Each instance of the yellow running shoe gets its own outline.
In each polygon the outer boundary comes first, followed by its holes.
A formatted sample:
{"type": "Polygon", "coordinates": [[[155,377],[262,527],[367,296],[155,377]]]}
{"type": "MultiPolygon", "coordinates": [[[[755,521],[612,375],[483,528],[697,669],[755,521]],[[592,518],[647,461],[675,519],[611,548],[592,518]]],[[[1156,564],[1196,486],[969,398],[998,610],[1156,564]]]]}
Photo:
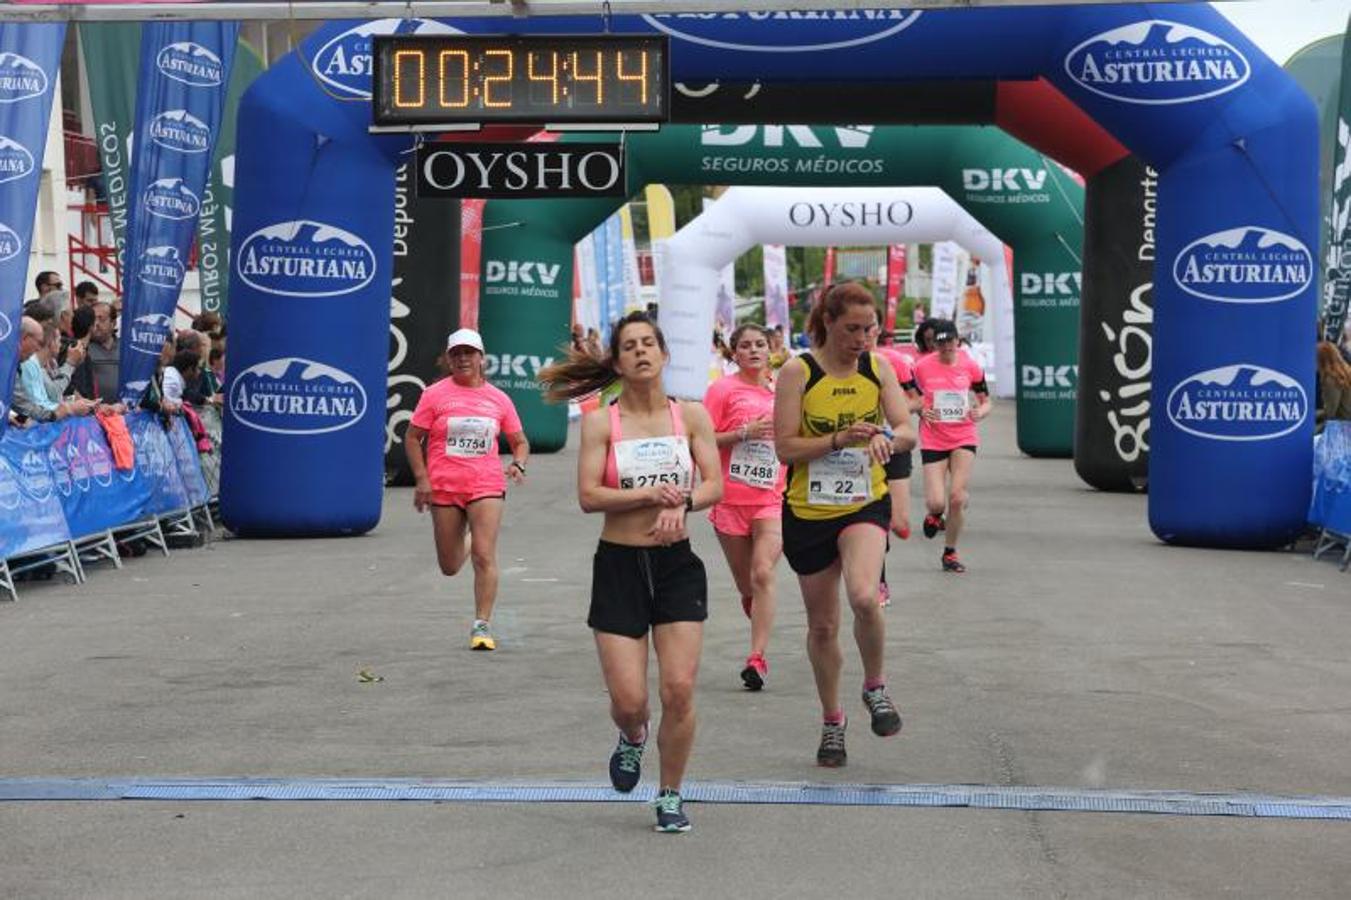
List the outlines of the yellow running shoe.
{"type": "Polygon", "coordinates": [[[495,640],[490,631],[489,624],[486,620],[476,620],[471,631],[470,649],[477,651],[492,651],[496,649],[495,640]]]}

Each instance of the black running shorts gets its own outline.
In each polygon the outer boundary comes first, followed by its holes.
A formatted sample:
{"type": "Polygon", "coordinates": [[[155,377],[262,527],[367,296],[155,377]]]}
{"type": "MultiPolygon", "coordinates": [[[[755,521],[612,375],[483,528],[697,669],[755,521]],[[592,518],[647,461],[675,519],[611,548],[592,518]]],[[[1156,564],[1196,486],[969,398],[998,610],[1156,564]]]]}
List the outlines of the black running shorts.
{"type": "Polygon", "coordinates": [[[794,572],[800,575],[811,575],[822,571],[832,565],[839,555],[837,541],[841,532],[850,526],[865,523],[875,525],[885,533],[889,530],[891,514],[890,496],[884,496],[852,513],[832,519],[818,520],[799,519],[788,505],[784,505],[782,521],[783,546],[784,554],[794,572]]]}
{"type": "MultiPolygon", "coordinates": [[[[943,461],[949,459],[953,450],[935,450],[921,449],[921,456],[923,464],[929,464],[943,461]]],[[[959,449],[967,451],[975,455],[978,449],[977,445],[962,445],[961,447],[952,449],[959,449]]]]}
{"type": "Polygon", "coordinates": [[[707,617],[707,578],[704,566],[687,539],[668,546],[628,546],[600,540],[594,557],[591,602],[587,623],[593,630],[636,638],[644,637],[651,626],[679,622],[704,622],[707,617]]]}
{"type": "Polygon", "coordinates": [[[885,466],[886,477],[888,481],[911,478],[913,467],[912,455],[910,451],[893,453],[885,466]]]}

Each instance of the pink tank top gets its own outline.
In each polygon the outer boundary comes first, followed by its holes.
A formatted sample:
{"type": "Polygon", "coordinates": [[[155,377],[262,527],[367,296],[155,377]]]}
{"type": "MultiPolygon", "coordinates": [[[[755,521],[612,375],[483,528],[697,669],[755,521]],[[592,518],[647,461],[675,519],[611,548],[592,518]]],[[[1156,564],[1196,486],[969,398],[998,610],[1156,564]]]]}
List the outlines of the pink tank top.
{"type": "MultiPolygon", "coordinates": [[[[608,410],[611,429],[610,439],[603,485],[612,488],[620,487],[619,465],[615,446],[623,441],[618,402],[609,405],[608,410]]],[[[673,432],[669,437],[684,438],[686,434],[683,423],[682,413],[678,401],[668,400],[671,415],[673,432]]],[[[685,462],[684,483],[688,487],[692,479],[692,467],[689,463],[688,448],[686,444],[684,456],[685,462]]],[[[654,442],[668,440],[664,437],[646,439],[654,442]]]]}

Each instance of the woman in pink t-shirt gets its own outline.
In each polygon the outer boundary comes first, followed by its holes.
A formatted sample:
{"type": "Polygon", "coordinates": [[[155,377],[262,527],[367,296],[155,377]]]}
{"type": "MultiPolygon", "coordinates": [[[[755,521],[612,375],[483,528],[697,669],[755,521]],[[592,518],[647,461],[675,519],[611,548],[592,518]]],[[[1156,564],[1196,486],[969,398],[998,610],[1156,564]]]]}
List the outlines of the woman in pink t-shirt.
{"type": "Polygon", "coordinates": [[[490,625],[498,584],[496,546],[503,513],[507,478],[518,484],[524,481],[530,449],[515,407],[506,394],[486,381],[483,375],[484,350],[481,337],[472,329],[460,329],[449,336],[447,348],[451,376],[424,389],[404,437],[405,451],[416,482],[414,504],[418,512],[431,508],[438,560],[443,574],[453,577],[469,558],[474,570],[475,619],[470,636],[470,649],[491,651],[497,646],[490,625]],[[504,472],[498,454],[498,435],[504,435],[513,457],[504,472]],[[466,539],[466,525],[472,540],[472,550],[466,539]]]}
{"type": "Polygon", "coordinates": [[[968,486],[979,442],[976,424],[989,414],[992,404],[983,369],[969,355],[959,350],[957,329],[950,321],[936,323],[933,338],[936,351],[918,361],[914,369],[916,390],[922,398],[920,441],[924,474],[927,514],[922,525],[925,536],[931,539],[940,531],[945,531],[946,537],[941,563],[944,571],[959,573],[966,571],[957,554],[957,544],[964,522],[964,513],[968,498],[968,486]]]}
{"type": "Polygon", "coordinates": [[[781,510],[785,473],[775,454],[773,438],[773,393],[768,332],[759,325],[745,324],[732,333],[731,348],[739,371],[716,380],[708,389],[703,401],[712,421],[721,458],[724,492],[722,501],[711,509],[710,518],[742,598],[743,610],[751,620],[751,650],[741,674],[742,682],[752,692],[763,688],[769,669],[765,656],[775,613],[775,568],[782,554],[781,510]]]}

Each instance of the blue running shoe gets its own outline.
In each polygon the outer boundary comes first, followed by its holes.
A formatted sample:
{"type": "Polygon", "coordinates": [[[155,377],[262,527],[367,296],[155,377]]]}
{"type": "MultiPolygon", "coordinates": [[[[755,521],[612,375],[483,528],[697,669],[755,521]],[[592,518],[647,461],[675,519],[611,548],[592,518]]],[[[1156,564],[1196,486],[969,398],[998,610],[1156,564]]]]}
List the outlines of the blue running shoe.
{"type": "Polygon", "coordinates": [[[691,824],[683,812],[683,804],[680,796],[676,791],[664,788],[653,802],[657,815],[657,822],[654,830],[659,833],[685,833],[691,831],[691,824]]]}
{"type": "Polygon", "coordinates": [[[622,793],[629,793],[635,788],[641,778],[641,761],[646,741],[646,727],[644,741],[636,744],[629,741],[621,731],[618,743],[609,760],[609,772],[612,785],[615,790],[622,793]]]}

